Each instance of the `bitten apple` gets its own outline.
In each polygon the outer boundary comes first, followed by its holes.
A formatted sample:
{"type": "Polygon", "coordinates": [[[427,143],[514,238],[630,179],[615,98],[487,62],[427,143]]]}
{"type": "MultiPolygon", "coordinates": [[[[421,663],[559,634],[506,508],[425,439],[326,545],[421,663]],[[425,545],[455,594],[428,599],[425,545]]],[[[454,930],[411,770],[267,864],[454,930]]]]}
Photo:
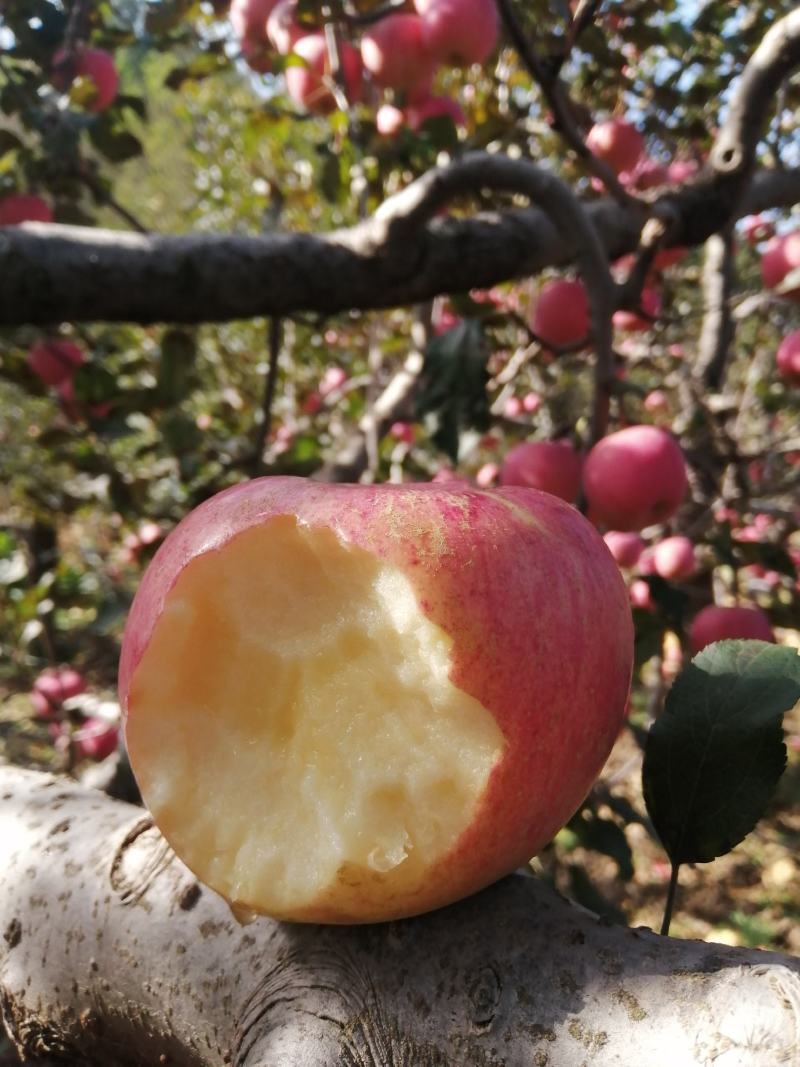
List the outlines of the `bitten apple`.
{"type": "Polygon", "coordinates": [[[636,425],[615,432],[600,440],[589,453],[583,468],[583,485],[592,519],[613,529],[624,531],[640,530],[650,525],[666,521],[677,511],[685,495],[688,483],[683,453],[677,441],[666,431],[650,425],[636,425]]]}
{"type": "Polygon", "coordinates": [[[161,546],[139,589],[126,626],[120,668],[120,693],[132,766],[156,822],[184,863],[236,907],[295,921],[369,922],[416,914],[449,903],[508,873],[542,847],[577,808],[602,765],[622,723],[631,670],[633,633],[627,595],[619,570],[597,532],[574,508],[547,494],[516,487],[486,492],[459,484],[348,486],[275,476],[244,483],[215,496],[186,517],[161,546]]]}

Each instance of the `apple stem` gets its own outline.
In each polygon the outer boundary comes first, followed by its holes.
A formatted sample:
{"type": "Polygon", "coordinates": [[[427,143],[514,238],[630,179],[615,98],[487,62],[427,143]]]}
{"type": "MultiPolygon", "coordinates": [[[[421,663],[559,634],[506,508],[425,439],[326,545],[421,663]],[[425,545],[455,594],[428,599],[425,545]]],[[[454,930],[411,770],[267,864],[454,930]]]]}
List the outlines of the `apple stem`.
{"type": "Polygon", "coordinates": [[[661,926],[660,933],[663,937],[668,935],[675,903],[680,868],[680,864],[671,861],[671,873],[663,920],[661,926]]]}

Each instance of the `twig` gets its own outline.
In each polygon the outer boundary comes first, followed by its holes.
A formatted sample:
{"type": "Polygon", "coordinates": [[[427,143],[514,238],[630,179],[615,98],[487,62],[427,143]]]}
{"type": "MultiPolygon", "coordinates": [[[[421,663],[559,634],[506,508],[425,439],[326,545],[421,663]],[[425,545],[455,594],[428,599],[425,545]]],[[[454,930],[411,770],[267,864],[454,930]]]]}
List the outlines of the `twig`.
{"type": "Polygon", "coordinates": [[[735,325],[731,312],[730,299],[733,286],[733,235],[730,226],[723,233],[712,235],[706,243],[702,281],[704,313],[698,344],[696,371],[709,389],[718,390],[723,380],[725,365],[735,333],[735,325]]]}
{"type": "Polygon", "coordinates": [[[271,431],[272,419],[272,411],[277,383],[282,336],[282,320],[277,316],[272,316],[269,321],[267,334],[269,361],[264,383],[264,390],[261,408],[262,417],[257,426],[255,446],[255,453],[253,459],[253,472],[255,477],[263,471],[263,456],[266,443],[271,431]]]}

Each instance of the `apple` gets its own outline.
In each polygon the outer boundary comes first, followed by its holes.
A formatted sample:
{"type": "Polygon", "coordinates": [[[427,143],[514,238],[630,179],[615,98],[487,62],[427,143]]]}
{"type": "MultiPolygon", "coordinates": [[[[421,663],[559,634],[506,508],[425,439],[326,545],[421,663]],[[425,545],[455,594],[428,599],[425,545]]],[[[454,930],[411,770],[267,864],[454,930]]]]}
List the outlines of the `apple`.
{"type": "Polygon", "coordinates": [[[534,392],[528,392],[522,399],[522,404],[523,408],[526,413],[533,414],[538,410],[542,403],[542,399],[540,395],[534,392]]]}
{"type": "Polygon", "coordinates": [[[505,402],[503,406],[503,414],[506,418],[513,419],[519,418],[523,413],[524,409],[522,399],[516,396],[510,396],[505,402]]]}
{"type": "MultiPolygon", "coordinates": [[[[304,65],[293,65],[286,68],[285,75],[287,92],[296,103],[317,114],[327,114],[336,109],[336,100],[329,86],[332,78],[327,46],[324,36],[320,34],[310,34],[297,41],[292,52],[302,60],[304,65]]],[[[362,91],[362,64],[359,52],[346,41],[340,44],[340,56],[346,96],[350,104],[359,102],[362,91]]]]}
{"type": "Polygon", "coordinates": [[[554,495],[568,502],[574,501],[580,487],[582,458],[569,441],[563,440],[523,442],[510,450],[503,461],[500,473],[500,483],[505,486],[516,485],[540,490],[554,495]]]}
{"type": "Polygon", "coordinates": [[[396,136],[406,123],[406,117],[401,109],[391,104],[383,104],[377,111],[375,117],[375,123],[377,132],[382,136],[391,137],[396,136]]]}
{"type": "Polygon", "coordinates": [[[629,597],[631,606],[645,611],[652,612],[656,611],[656,605],[653,599],[650,584],[640,577],[632,581],[629,587],[629,597]]]}
{"type": "Polygon", "coordinates": [[[85,355],[79,346],[72,341],[56,338],[39,340],[28,351],[26,362],[30,370],[47,386],[57,386],[72,378],[77,370],[85,361],[85,355]]]}
{"type": "Polygon", "coordinates": [[[397,421],[391,424],[389,431],[389,435],[395,440],[408,446],[413,445],[415,436],[414,427],[411,423],[404,421],[397,421]]]}
{"type": "Polygon", "coordinates": [[[321,378],[318,387],[319,394],[322,398],[326,398],[332,395],[340,392],[348,380],[348,374],[343,368],[336,366],[331,366],[326,369],[321,378]]]}
{"type": "Polygon", "coordinates": [[[300,25],[297,21],[297,0],[279,0],[272,9],[266,21],[266,35],[269,42],[280,55],[289,55],[298,41],[309,33],[308,29],[300,25]]]}
{"type": "MultiPolygon", "coordinates": [[[[800,269],[800,230],[795,230],[788,234],[773,237],[767,242],[761,257],[761,270],[763,283],[766,288],[775,289],[779,287],[787,275],[800,269]]],[[[781,294],[792,299],[800,299],[800,284],[798,286],[781,294]]]]}
{"type": "Polygon", "coordinates": [[[541,289],[533,314],[531,324],[532,330],[544,343],[558,348],[574,344],[585,339],[589,333],[590,321],[588,298],[583,283],[577,280],[561,279],[547,282],[541,289]]]}
{"type": "Polygon", "coordinates": [[[627,569],[635,566],[639,560],[645,547],[645,543],[638,533],[612,530],[607,532],[603,538],[609,550],[619,566],[627,569]]]}
{"type": "Polygon", "coordinates": [[[229,17],[235,33],[238,38],[243,41],[247,40],[254,44],[266,44],[268,39],[267,30],[267,22],[276,5],[276,0],[232,0],[229,17]]]}
{"type": "Polygon", "coordinates": [[[693,160],[684,159],[675,160],[667,166],[667,174],[669,182],[676,185],[682,184],[695,177],[699,172],[700,168],[698,163],[693,160]]]}
{"type": "Polygon", "coordinates": [[[777,369],[781,377],[785,379],[790,385],[800,385],[800,329],[790,333],[784,338],[779,347],[776,356],[777,369]]]}
{"type": "Polygon", "coordinates": [[[86,689],[85,678],[77,671],[70,667],[47,668],[38,675],[33,684],[33,691],[46,699],[52,707],[58,707],[66,700],[83,693],[86,689]]]}
{"type": "Polygon", "coordinates": [[[44,199],[36,195],[30,194],[10,194],[0,198],[0,226],[12,226],[27,222],[34,222],[51,223],[53,219],[53,211],[44,199]]]}
{"type": "Polygon", "coordinates": [[[423,21],[418,15],[410,13],[396,13],[383,18],[367,30],[361,37],[361,56],[364,67],[371,75],[374,82],[381,87],[404,91],[423,85],[428,86],[431,82],[434,64],[423,39],[423,21]]]}
{"type": "Polygon", "coordinates": [[[644,408],[649,412],[655,413],[667,411],[669,407],[669,401],[666,393],[659,389],[656,389],[649,392],[645,397],[643,403],[644,408]]]}
{"type": "Polygon", "coordinates": [[[634,125],[622,119],[615,118],[596,123],[590,130],[586,139],[586,145],[595,156],[602,160],[617,173],[634,170],[642,154],[644,143],[643,137],[634,125]]]}
{"type": "Polygon", "coordinates": [[[590,451],[583,468],[583,485],[592,519],[613,529],[623,531],[640,530],[652,524],[664,522],[675,514],[684,498],[688,485],[685,461],[680,446],[667,431],[650,425],[634,425],[610,434],[599,441],[590,451]]]}
{"type": "Polygon", "coordinates": [[[250,69],[257,73],[265,74],[271,73],[274,67],[273,58],[269,50],[263,43],[246,38],[241,41],[240,54],[250,69]]]}
{"type": "Polygon", "coordinates": [[[139,588],[125,628],[119,684],[130,763],[160,831],[196,876],[240,909],[297,921],[346,923],[382,921],[419,913],[447,904],[504,876],[540,849],[579,806],[621,728],[631,672],[633,635],[627,592],[616,564],[595,530],[575,509],[552,496],[517,487],[484,491],[456,483],[344,485],[275,476],[237,485],[206,501],[184,519],[160,547],[139,588]]]}
{"type": "Polygon", "coordinates": [[[743,232],[746,242],[752,246],[754,246],[775,236],[775,229],[773,223],[762,215],[749,216],[743,220],[743,232]]]}
{"type": "Polygon", "coordinates": [[[655,572],[665,579],[680,580],[690,577],[695,573],[697,565],[694,544],[688,537],[681,535],[666,538],[654,547],[653,556],[655,572]]]}
{"type": "Polygon", "coordinates": [[[700,651],[709,644],[720,640],[733,639],[752,639],[774,642],[775,638],[767,615],[759,607],[741,605],[725,607],[712,604],[702,609],[694,618],[689,629],[689,643],[693,654],[700,651]]]}
{"type": "Polygon", "coordinates": [[[495,0],[414,0],[415,9],[422,16],[424,24],[424,41],[429,52],[436,60],[451,66],[468,66],[475,63],[483,64],[493,52],[498,42],[499,23],[495,0]]]}
{"type": "Polygon", "coordinates": [[[500,468],[495,462],[487,462],[480,467],[475,476],[476,485],[482,488],[488,488],[496,483],[499,476],[500,468]]]}
{"type": "Polygon", "coordinates": [[[634,310],[620,309],[614,312],[612,319],[615,328],[629,332],[650,330],[653,325],[651,318],[657,318],[661,311],[662,303],[660,294],[654,289],[649,286],[642,290],[639,304],[642,310],[650,318],[644,318],[634,310]]]}
{"type": "Polygon", "coordinates": [[[76,79],[84,79],[93,83],[92,95],[82,102],[87,110],[97,113],[104,111],[111,105],[116,97],[118,88],[118,74],[113,56],[103,49],[81,48],[69,56],[63,48],[54,53],[52,82],[56,88],[63,92],[67,92],[76,79]]]}
{"type": "Polygon", "coordinates": [[[94,717],[88,717],[82,725],[71,735],[76,754],[78,758],[100,761],[108,757],[117,749],[119,737],[119,726],[102,718],[94,717]]]}
{"type": "Polygon", "coordinates": [[[440,118],[450,118],[456,127],[466,127],[466,117],[459,104],[450,98],[443,96],[430,96],[418,104],[407,107],[406,116],[410,130],[415,132],[421,129],[428,120],[440,118]]]}

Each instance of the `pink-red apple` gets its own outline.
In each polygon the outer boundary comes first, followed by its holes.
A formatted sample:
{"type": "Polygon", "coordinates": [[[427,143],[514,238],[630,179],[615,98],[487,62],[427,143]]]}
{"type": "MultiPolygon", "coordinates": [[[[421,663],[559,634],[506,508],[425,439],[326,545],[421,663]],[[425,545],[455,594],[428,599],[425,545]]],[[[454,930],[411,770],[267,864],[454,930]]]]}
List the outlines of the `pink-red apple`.
{"type": "Polygon", "coordinates": [[[776,354],[776,362],[779,375],[792,385],[800,385],[800,330],[796,330],[786,336],[781,343],[776,354]]]}
{"type": "Polygon", "coordinates": [[[361,55],[364,67],[371,75],[374,82],[381,87],[404,91],[431,84],[434,62],[423,39],[423,21],[418,15],[410,13],[396,13],[383,18],[365,32],[361,40],[361,55]]]}
{"type": "Polygon", "coordinates": [[[643,137],[633,124],[621,119],[615,118],[596,123],[590,130],[586,140],[587,147],[599,158],[609,165],[616,172],[633,171],[637,164],[642,153],[644,145],[643,137]]]}
{"type": "Polygon", "coordinates": [[[43,696],[54,708],[59,706],[65,701],[86,691],[86,682],[82,675],[73,668],[64,667],[46,669],[38,675],[33,684],[33,691],[43,696]]]}
{"type": "Polygon", "coordinates": [[[91,82],[93,86],[91,93],[82,101],[87,110],[97,113],[104,111],[111,105],[116,97],[118,88],[118,74],[113,56],[104,50],[89,48],[80,48],[69,56],[63,49],[56,52],[53,58],[53,69],[52,82],[61,92],[66,92],[78,78],[91,82]]]}
{"type": "Polygon", "coordinates": [[[689,641],[692,652],[697,653],[709,644],[720,640],[735,639],[753,639],[774,642],[775,638],[767,615],[759,607],[740,605],[727,607],[710,605],[701,610],[694,618],[689,629],[689,641]]]}
{"type": "Polygon", "coordinates": [[[232,0],[229,15],[236,36],[242,41],[247,40],[254,44],[259,43],[263,44],[267,43],[267,22],[278,0],[232,0]]]}
{"type": "Polygon", "coordinates": [[[27,222],[36,222],[49,223],[53,221],[53,211],[43,198],[33,194],[10,194],[0,198],[0,226],[10,226],[17,225],[27,222]]]}
{"type": "Polygon", "coordinates": [[[26,359],[29,369],[46,385],[57,386],[73,377],[78,368],[85,362],[85,355],[79,346],[73,342],[57,338],[39,340],[29,350],[26,359]]]}
{"type": "Polygon", "coordinates": [[[450,118],[456,127],[464,127],[466,123],[466,118],[459,104],[453,99],[443,96],[431,96],[417,104],[410,106],[406,109],[406,116],[410,130],[417,132],[429,120],[443,117],[450,118]]]}
{"type": "Polygon", "coordinates": [[[494,51],[498,41],[499,25],[495,0],[414,0],[415,9],[423,17],[425,45],[432,56],[440,62],[453,66],[466,66],[476,63],[484,63],[494,51]]]}
{"type": "Polygon", "coordinates": [[[682,580],[692,576],[695,572],[697,567],[694,544],[687,536],[677,535],[663,539],[654,547],[653,556],[655,572],[665,579],[682,580]]]}
{"type": "Polygon", "coordinates": [[[88,759],[98,761],[105,759],[117,750],[120,728],[117,724],[98,717],[88,717],[85,721],[72,735],[72,740],[76,755],[80,759],[88,759]]]}
{"type": "MultiPolygon", "coordinates": [[[[800,270],[800,230],[796,230],[781,236],[776,236],[769,240],[762,254],[761,263],[762,280],[766,288],[775,289],[782,285],[786,276],[800,270]]],[[[792,299],[800,299],[800,285],[781,294],[792,299]]]]}
{"type": "Polygon", "coordinates": [[[640,307],[647,317],[646,318],[632,310],[624,309],[617,310],[613,315],[612,320],[615,328],[629,332],[650,330],[653,324],[651,320],[658,317],[661,311],[662,301],[658,291],[649,287],[642,289],[640,300],[640,307]]]}
{"type": "Polygon", "coordinates": [[[272,9],[266,22],[266,36],[279,55],[289,55],[292,51],[296,42],[309,33],[308,29],[300,25],[297,21],[297,0],[279,0],[272,9]]]}
{"type": "Polygon", "coordinates": [[[652,524],[664,522],[675,514],[684,498],[688,485],[686,467],[682,451],[675,439],[663,429],[647,425],[635,425],[615,432],[600,440],[589,453],[583,468],[583,485],[592,519],[613,529],[624,531],[640,530],[652,524]]]}
{"type": "Polygon", "coordinates": [[[574,344],[585,339],[589,333],[590,323],[588,298],[583,283],[577,280],[560,279],[547,282],[541,289],[532,317],[531,326],[534,333],[545,343],[557,348],[574,344]]]}
{"type": "Polygon", "coordinates": [[[603,538],[612,555],[620,567],[628,569],[634,567],[639,560],[645,547],[645,543],[638,533],[612,530],[606,533],[603,538]]]}
{"type": "MultiPolygon", "coordinates": [[[[327,46],[324,36],[320,34],[312,34],[302,38],[295,43],[293,53],[303,61],[302,65],[293,65],[286,68],[285,75],[287,92],[296,103],[317,114],[327,114],[336,109],[336,99],[330,88],[333,80],[327,46]]],[[[340,49],[340,58],[346,98],[351,105],[361,99],[363,69],[359,52],[347,42],[342,42],[340,49]]]]}
{"type": "Polygon", "coordinates": [[[237,907],[301,922],[373,922],[414,914],[449,903],[512,871],[546,843],[583,800],[622,724],[631,669],[633,636],[627,593],[617,566],[596,531],[574,508],[547,494],[516,487],[483,491],[458,484],[326,485],[296,478],[272,477],[238,485],[201,504],[164,541],[139,588],[126,626],[120,665],[120,695],[131,762],[145,800],[164,836],[195,874],[237,907]]]}
{"type": "Polygon", "coordinates": [[[504,459],[500,473],[500,483],[505,486],[516,485],[540,490],[554,495],[568,502],[574,501],[580,488],[582,457],[568,440],[523,442],[511,449],[504,459]]]}

